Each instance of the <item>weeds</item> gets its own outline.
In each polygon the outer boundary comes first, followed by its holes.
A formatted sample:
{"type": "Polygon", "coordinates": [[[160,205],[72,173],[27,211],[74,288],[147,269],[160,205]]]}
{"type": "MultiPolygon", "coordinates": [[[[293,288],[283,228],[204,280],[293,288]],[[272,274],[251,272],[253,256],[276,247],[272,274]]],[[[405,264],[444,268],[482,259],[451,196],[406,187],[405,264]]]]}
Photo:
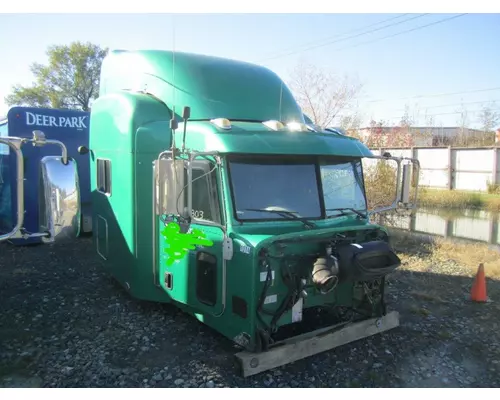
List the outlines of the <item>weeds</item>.
{"type": "MultiPolygon", "coordinates": [[[[488,193],[453,190],[433,189],[422,187],[418,189],[417,207],[421,207],[460,210],[470,209],[483,210],[487,210],[493,212],[500,212],[500,184],[488,184],[488,193]]],[[[363,164],[366,194],[369,209],[381,207],[390,206],[396,198],[396,192],[397,170],[393,162],[380,160],[365,166],[363,164]]],[[[414,190],[412,186],[410,195],[413,200],[414,190]]]]}
{"type": "MultiPolygon", "coordinates": [[[[459,243],[442,238],[436,238],[430,243],[423,243],[421,239],[402,234],[391,232],[391,240],[396,251],[400,256],[404,262],[408,261],[402,269],[419,272],[423,272],[427,270],[430,265],[438,266],[443,265],[450,269],[455,262],[457,266],[457,273],[461,275],[465,274],[471,277],[476,274],[479,263],[483,263],[485,268],[485,273],[487,277],[500,280],[500,256],[498,250],[494,249],[483,243],[459,243]],[[428,255],[421,257],[414,255],[416,249],[422,249],[428,253],[428,255]],[[458,268],[460,266],[464,268],[458,268]]],[[[434,273],[440,273],[439,269],[434,269],[434,273]]],[[[448,269],[445,274],[453,272],[448,269]]],[[[435,295],[427,293],[430,297],[435,295]]],[[[438,300],[436,296],[433,300],[438,300]]]]}
{"type": "Polygon", "coordinates": [[[500,212],[500,195],[474,192],[467,192],[452,190],[442,190],[422,188],[419,190],[418,205],[422,207],[428,207],[454,209],[482,209],[494,212],[500,212]]]}
{"type": "Polygon", "coordinates": [[[472,275],[476,273],[479,263],[484,263],[486,274],[489,277],[496,279],[500,279],[500,255],[498,251],[489,247],[487,244],[471,243],[456,243],[442,239],[437,239],[433,246],[433,257],[438,260],[452,260],[467,267],[470,271],[472,275]]]}
{"type": "Polygon", "coordinates": [[[388,161],[377,161],[374,165],[364,166],[364,175],[366,195],[367,195],[368,209],[374,209],[380,207],[389,206],[396,199],[396,179],[397,173],[396,169],[391,166],[388,161]]]}
{"type": "Polygon", "coordinates": [[[493,194],[500,195],[500,184],[495,184],[488,182],[487,183],[487,193],[489,194],[493,194]]]}

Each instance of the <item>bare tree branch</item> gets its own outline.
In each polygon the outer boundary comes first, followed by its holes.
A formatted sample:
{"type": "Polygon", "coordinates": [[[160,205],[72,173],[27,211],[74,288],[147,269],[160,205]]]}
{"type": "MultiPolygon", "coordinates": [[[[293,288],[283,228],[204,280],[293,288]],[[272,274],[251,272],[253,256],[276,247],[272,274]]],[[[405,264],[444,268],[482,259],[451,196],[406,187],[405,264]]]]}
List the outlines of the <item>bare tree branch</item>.
{"type": "Polygon", "coordinates": [[[360,83],[346,76],[340,79],[333,72],[323,71],[310,64],[300,62],[292,72],[290,80],[288,84],[303,112],[313,120],[314,124],[324,128],[332,125],[341,112],[346,110],[360,92],[362,87],[360,83]]]}

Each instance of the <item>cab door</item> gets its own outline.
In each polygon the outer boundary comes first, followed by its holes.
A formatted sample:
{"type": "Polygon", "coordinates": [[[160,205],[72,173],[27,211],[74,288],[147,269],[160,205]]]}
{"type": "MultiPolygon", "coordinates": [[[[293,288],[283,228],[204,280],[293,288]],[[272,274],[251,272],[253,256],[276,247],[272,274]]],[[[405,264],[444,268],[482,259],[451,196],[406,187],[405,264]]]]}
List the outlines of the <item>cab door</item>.
{"type": "Polygon", "coordinates": [[[158,258],[159,284],[174,301],[187,305],[196,312],[218,315],[224,311],[225,303],[225,261],[223,257],[223,244],[224,234],[222,229],[218,226],[210,225],[210,221],[220,224],[221,218],[219,198],[219,182],[214,164],[207,161],[198,161],[193,164],[192,177],[193,183],[192,220],[188,232],[182,233],[181,228],[176,222],[165,223],[158,216],[158,258]]]}

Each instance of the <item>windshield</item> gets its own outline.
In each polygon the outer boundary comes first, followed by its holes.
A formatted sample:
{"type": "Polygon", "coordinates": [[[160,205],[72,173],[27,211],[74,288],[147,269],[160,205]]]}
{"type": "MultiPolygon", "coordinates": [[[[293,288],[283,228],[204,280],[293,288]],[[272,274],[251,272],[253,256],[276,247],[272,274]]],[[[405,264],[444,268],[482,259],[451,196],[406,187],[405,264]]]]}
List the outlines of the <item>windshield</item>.
{"type": "Polygon", "coordinates": [[[319,194],[317,176],[317,167],[313,162],[305,163],[284,160],[276,161],[269,159],[264,160],[260,158],[256,161],[250,160],[230,162],[230,172],[237,218],[243,220],[252,219],[272,219],[287,218],[284,213],[278,214],[278,212],[291,212],[299,218],[318,218],[322,216],[319,194]]]}
{"type": "Polygon", "coordinates": [[[327,161],[323,161],[320,167],[324,201],[327,216],[337,215],[342,211],[349,211],[349,209],[360,211],[366,213],[367,207],[362,175],[362,166],[360,160],[350,160],[337,162],[327,161]]]}
{"type": "Polygon", "coordinates": [[[236,215],[238,220],[267,220],[287,218],[317,219],[350,213],[357,211],[366,212],[366,203],[362,181],[361,160],[348,160],[329,157],[323,158],[300,157],[288,158],[259,157],[250,159],[233,158],[229,164],[229,168],[236,215]]]}

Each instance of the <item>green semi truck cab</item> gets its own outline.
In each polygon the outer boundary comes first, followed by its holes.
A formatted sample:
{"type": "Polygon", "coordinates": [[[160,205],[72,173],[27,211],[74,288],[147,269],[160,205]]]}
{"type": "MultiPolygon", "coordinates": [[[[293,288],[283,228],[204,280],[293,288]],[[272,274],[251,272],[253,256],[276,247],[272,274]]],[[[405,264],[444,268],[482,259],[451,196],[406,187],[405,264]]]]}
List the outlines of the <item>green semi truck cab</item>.
{"type": "Polygon", "coordinates": [[[275,73],[261,66],[216,57],[168,51],[145,50],[141,51],[112,51],[102,64],[100,94],[91,109],[89,148],[81,151],[90,151],[94,246],[108,270],[133,297],[151,301],[172,303],[222,334],[253,355],[245,376],[265,367],[254,357],[270,352],[279,344],[335,326],[386,316],[384,289],[386,275],[399,266],[400,261],[391,248],[387,230],[371,222],[363,179],[362,158],[394,159],[398,167],[398,182],[393,207],[411,209],[409,177],[418,166],[418,161],[374,155],[362,142],[333,131],[323,131],[306,123],[302,111],[287,87],[275,73]]]}

